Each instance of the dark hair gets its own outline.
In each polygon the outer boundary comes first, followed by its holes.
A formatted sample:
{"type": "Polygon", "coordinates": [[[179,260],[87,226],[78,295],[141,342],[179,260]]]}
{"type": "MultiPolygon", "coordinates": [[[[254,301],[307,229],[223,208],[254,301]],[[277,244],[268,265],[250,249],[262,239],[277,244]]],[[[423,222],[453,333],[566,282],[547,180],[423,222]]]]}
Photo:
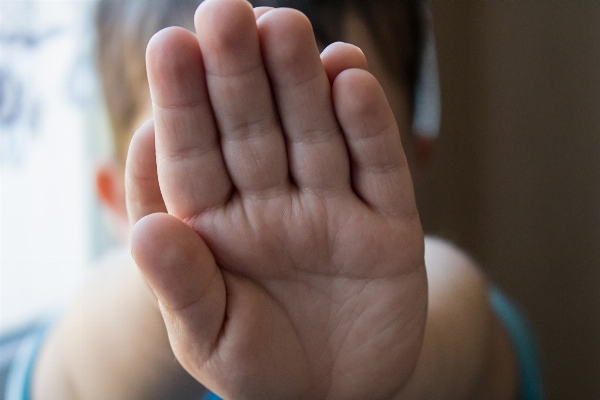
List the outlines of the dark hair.
{"type": "MultiPolygon", "coordinates": [[[[161,29],[170,26],[181,26],[193,31],[193,16],[195,10],[202,0],[100,0],[97,8],[96,21],[97,38],[96,45],[97,64],[102,83],[102,87],[113,135],[116,154],[120,160],[124,160],[135,119],[147,104],[149,93],[145,64],[145,49],[152,35],[161,29]]],[[[318,41],[325,46],[336,41],[342,41],[344,16],[350,8],[355,8],[372,34],[390,72],[408,87],[410,94],[414,95],[414,84],[420,61],[420,52],[423,35],[423,30],[416,0],[249,0],[253,6],[291,7],[302,11],[310,19],[318,41]]]]}

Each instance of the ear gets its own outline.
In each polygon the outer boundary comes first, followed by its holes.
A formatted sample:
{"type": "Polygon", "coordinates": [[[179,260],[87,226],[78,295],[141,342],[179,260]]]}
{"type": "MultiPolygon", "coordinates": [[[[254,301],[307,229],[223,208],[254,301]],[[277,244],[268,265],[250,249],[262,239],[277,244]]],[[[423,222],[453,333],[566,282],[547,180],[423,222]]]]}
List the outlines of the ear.
{"type": "Polygon", "coordinates": [[[127,220],[126,201],[125,197],[124,174],[123,167],[114,159],[99,163],[95,172],[95,177],[96,191],[100,202],[109,212],[112,216],[120,220],[122,219],[127,220]]]}

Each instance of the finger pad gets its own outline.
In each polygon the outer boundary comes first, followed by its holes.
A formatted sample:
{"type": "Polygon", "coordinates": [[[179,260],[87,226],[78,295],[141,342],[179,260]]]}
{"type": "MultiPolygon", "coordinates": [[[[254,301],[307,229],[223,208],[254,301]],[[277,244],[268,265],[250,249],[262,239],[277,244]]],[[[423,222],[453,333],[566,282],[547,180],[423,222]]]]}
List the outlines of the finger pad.
{"type": "Polygon", "coordinates": [[[133,257],[158,297],[169,309],[179,310],[196,301],[203,295],[206,288],[211,282],[215,273],[220,273],[216,267],[214,259],[208,248],[198,234],[186,224],[167,214],[157,213],[142,218],[133,228],[131,238],[131,248],[133,257]]]}
{"type": "Polygon", "coordinates": [[[353,68],[342,71],[336,78],[333,83],[333,97],[337,112],[344,115],[340,116],[343,119],[347,118],[358,121],[367,119],[366,123],[371,124],[376,123],[389,125],[391,119],[393,119],[393,114],[390,107],[383,90],[374,76],[365,70],[353,68]]]}
{"type": "Polygon", "coordinates": [[[149,120],[135,133],[130,143],[126,166],[125,176],[126,180],[126,194],[128,215],[131,223],[135,223],[143,216],[153,213],[166,211],[158,181],[156,160],[155,153],[155,144],[154,125],[152,120],[149,120]]]}
{"type": "MultiPolygon", "coordinates": [[[[220,74],[227,75],[245,69],[246,65],[240,65],[240,59],[239,54],[246,54],[256,50],[258,46],[258,41],[256,35],[256,22],[254,13],[249,2],[237,0],[225,0],[213,1],[207,0],[202,3],[195,14],[195,25],[198,38],[204,51],[211,54],[211,57],[205,57],[207,70],[220,74]]],[[[247,63],[254,67],[256,60],[252,57],[248,57],[247,63]]]]}
{"type": "Polygon", "coordinates": [[[322,67],[318,61],[318,50],[311,24],[307,17],[299,11],[291,9],[276,9],[261,18],[258,22],[258,26],[262,49],[266,64],[270,66],[270,74],[276,74],[277,84],[294,85],[316,76],[322,67]]]}
{"type": "Polygon", "coordinates": [[[366,70],[368,70],[368,64],[365,56],[361,49],[358,47],[348,43],[337,42],[328,46],[321,54],[321,59],[331,84],[341,72],[348,69],[356,68],[366,70]]]}
{"type": "Polygon", "coordinates": [[[172,27],[163,29],[154,35],[148,44],[146,56],[147,69],[153,103],[162,107],[172,107],[189,104],[198,98],[198,87],[203,85],[203,71],[202,58],[199,45],[194,34],[182,28],[172,27]]]}

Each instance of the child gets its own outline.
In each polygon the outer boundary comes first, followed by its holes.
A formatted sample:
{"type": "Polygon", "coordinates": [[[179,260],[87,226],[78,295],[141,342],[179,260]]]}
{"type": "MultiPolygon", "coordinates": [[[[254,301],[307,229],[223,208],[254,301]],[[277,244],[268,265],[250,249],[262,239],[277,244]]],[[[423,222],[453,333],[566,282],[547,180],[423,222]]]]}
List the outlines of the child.
{"type": "MultiPolygon", "coordinates": [[[[128,215],[133,224],[132,251],[161,308],[133,269],[121,268],[90,284],[43,345],[32,380],[34,399],[100,398],[104,399],[197,398],[204,391],[196,379],[224,398],[513,398],[516,391],[515,361],[508,337],[488,304],[488,286],[471,261],[453,247],[436,239],[423,239],[399,134],[410,130],[411,81],[405,74],[392,90],[398,126],[379,85],[368,71],[365,57],[358,48],[338,42],[319,55],[309,23],[298,11],[251,8],[243,0],[206,0],[195,16],[198,38],[178,27],[163,30],[152,39],[146,56],[155,118],[138,129],[130,145],[126,174],[128,215]],[[171,348],[187,372],[174,362],[171,348]]],[[[150,114],[143,89],[144,75],[133,63],[125,62],[134,72],[122,80],[122,88],[134,95],[117,103],[107,96],[113,119],[120,110],[123,132],[150,114]]],[[[102,168],[98,180],[100,197],[118,218],[126,219],[121,171],[117,166],[102,168]]],[[[174,25],[187,13],[184,2],[157,2],[153,6],[174,9],[164,15],[144,1],[130,8],[132,15],[172,16],[154,25],[174,25]]],[[[123,25],[134,29],[128,34],[114,28],[115,41],[145,35],[138,25],[123,25]]],[[[408,7],[406,3],[381,1],[371,5],[385,21],[385,7],[408,7]]],[[[121,54],[108,52],[104,62],[114,64],[121,54]]],[[[412,57],[400,57],[397,65],[408,66],[412,57]]],[[[133,56],[136,47],[123,46],[122,51],[133,56]]],[[[406,8],[396,16],[408,20],[406,8]]],[[[128,73],[117,65],[113,74],[128,73]]],[[[105,86],[112,79],[104,73],[105,86]]]]}

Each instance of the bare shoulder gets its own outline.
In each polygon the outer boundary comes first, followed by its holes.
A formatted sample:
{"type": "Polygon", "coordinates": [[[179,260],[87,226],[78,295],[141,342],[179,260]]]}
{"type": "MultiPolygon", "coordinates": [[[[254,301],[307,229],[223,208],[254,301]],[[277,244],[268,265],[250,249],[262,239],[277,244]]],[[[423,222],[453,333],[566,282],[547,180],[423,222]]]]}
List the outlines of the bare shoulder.
{"type": "Polygon", "coordinates": [[[430,291],[430,298],[433,293],[438,293],[438,295],[450,295],[449,291],[466,291],[482,299],[487,299],[487,288],[488,284],[486,276],[482,272],[475,260],[463,250],[449,241],[437,237],[425,236],[425,261],[430,291]]]}

